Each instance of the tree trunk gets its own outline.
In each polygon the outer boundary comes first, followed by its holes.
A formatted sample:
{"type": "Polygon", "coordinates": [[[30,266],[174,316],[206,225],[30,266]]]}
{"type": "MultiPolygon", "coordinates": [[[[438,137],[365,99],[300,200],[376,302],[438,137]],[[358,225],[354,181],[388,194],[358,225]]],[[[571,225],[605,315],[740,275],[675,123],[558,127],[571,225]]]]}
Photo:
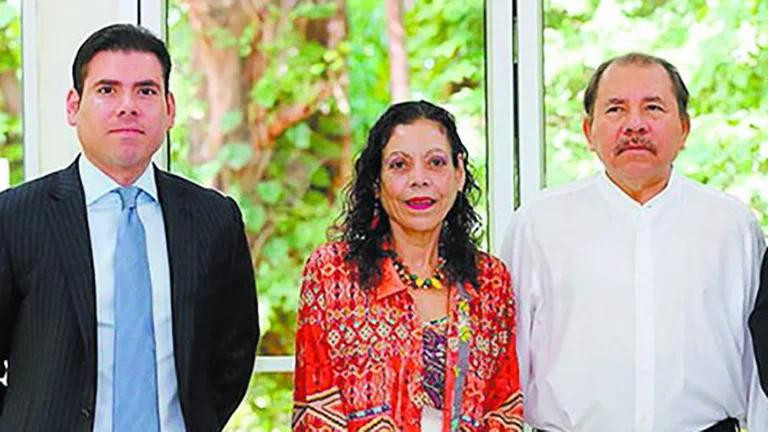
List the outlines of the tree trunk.
{"type": "Polygon", "coordinates": [[[402,0],[385,0],[388,42],[390,73],[390,83],[391,99],[393,103],[404,101],[409,99],[408,81],[408,71],[407,54],[405,40],[405,33],[402,18],[402,0]]]}
{"type": "Polygon", "coordinates": [[[17,117],[21,115],[22,104],[21,91],[21,86],[16,74],[16,70],[10,70],[0,73],[0,98],[2,101],[2,111],[12,116],[17,117]]]}
{"type": "MultiPolygon", "coordinates": [[[[339,161],[339,165],[338,174],[334,180],[333,184],[335,189],[339,189],[349,182],[352,176],[353,164],[352,132],[350,124],[350,105],[348,97],[348,92],[349,76],[346,67],[341,70],[333,88],[332,94],[339,109],[343,115],[340,119],[341,136],[340,134],[341,154],[339,161]]],[[[329,45],[336,46],[347,38],[347,32],[345,4],[345,0],[336,0],[337,9],[334,17],[329,23],[329,45]]]]}

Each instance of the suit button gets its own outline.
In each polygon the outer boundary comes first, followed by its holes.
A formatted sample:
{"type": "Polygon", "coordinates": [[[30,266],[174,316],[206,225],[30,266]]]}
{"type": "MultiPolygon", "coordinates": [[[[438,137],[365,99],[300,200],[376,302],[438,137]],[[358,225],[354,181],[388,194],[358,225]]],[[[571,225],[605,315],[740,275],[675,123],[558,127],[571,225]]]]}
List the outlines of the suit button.
{"type": "Polygon", "coordinates": [[[82,416],[86,419],[90,419],[92,415],[92,413],[90,409],[88,408],[82,408],[81,413],[82,416]]]}

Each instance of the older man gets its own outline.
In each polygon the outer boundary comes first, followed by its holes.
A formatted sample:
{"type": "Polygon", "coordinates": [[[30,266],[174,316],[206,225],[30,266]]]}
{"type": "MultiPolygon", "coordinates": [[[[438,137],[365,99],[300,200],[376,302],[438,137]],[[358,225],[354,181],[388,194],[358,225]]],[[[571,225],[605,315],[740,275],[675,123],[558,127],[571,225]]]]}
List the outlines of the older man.
{"type": "Polygon", "coordinates": [[[766,399],[758,389],[747,319],[756,295],[759,262],[765,247],[760,228],[748,209],[736,199],[689,180],[672,168],[673,161],[684,145],[691,124],[687,113],[688,91],[675,67],[660,58],[634,53],[608,60],[597,69],[584,95],[585,118],[581,127],[590,147],[606,168],[597,176],[545,192],[539,200],[515,213],[501,252],[509,266],[518,297],[518,348],[527,422],[539,430],[578,432],[650,431],[657,432],[703,431],[735,431],[740,423],[751,431],[768,431],[766,399]]]}

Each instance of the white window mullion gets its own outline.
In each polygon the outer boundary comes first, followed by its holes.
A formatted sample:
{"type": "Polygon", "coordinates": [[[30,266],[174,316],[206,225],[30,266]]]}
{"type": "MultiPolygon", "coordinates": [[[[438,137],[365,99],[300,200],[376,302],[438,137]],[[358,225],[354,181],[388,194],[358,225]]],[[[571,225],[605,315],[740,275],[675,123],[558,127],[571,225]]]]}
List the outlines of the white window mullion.
{"type": "Polygon", "coordinates": [[[119,22],[121,22],[137,24],[139,19],[139,14],[138,13],[140,0],[114,0],[117,10],[117,14],[119,22]]]}
{"type": "Polygon", "coordinates": [[[140,13],[139,20],[140,24],[154,32],[155,34],[160,35],[163,39],[167,40],[167,22],[166,18],[167,6],[167,0],[138,0],[140,13]]]}
{"type": "Polygon", "coordinates": [[[489,174],[488,191],[490,198],[490,215],[489,228],[491,249],[497,252],[500,247],[509,218],[513,210],[516,197],[514,177],[515,165],[515,136],[514,103],[515,97],[513,27],[514,20],[512,1],[486,1],[486,36],[487,76],[486,94],[487,106],[489,151],[486,159],[489,174]]]}
{"type": "MultiPolygon", "coordinates": [[[[157,35],[167,43],[168,39],[167,30],[167,0],[119,0],[126,5],[124,7],[127,15],[133,9],[134,19],[126,22],[132,22],[140,25],[148,29],[157,35]]],[[[159,166],[165,169],[169,168],[169,151],[168,140],[167,138],[152,160],[159,166]]],[[[171,91],[173,89],[171,84],[171,91]]]]}
{"type": "Polygon", "coordinates": [[[517,0],[518,77],[517,81],[518,87],[517,109],[519,129],[518,158],[520,185],[520,204],[528,203],[537,196],[545,184],[544,102],[543,49],[543,33],[542,2],[538,0],[517,0]]]}
{"type": "Polygon", "coordinates": [[[295,368],[294,356],[258,356],[256,360],[254,371],[258,373],[292,373],[295,368]]]}
{"type": "Polygon", "coordinates": [[[23,0],[21,18],[22,56],[22,85],[23,91],[22,116],[24,167],[24,180],[29,180],[38,176],[40,171],[39,146],[39,131],[37,127],[39,120],[38,103],[39,99],[38,88],[38,73],[39,67],[37,53],[37,14],[37,0],[23,0]]]}

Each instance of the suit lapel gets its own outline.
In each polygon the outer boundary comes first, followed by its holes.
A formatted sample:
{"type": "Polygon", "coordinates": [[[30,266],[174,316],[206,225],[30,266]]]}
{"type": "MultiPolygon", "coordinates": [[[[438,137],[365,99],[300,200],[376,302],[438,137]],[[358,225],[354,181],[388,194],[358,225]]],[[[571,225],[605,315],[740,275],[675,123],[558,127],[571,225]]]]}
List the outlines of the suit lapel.
{"type": "Polygon", "coordinates": [[[191,382],[191,368],[189,367],[192,357],[190,341],[194,339],[194,282],[197,275],[196,266],[197,248],[194,239],[194,228],[186,190],[174,178],[155,167],[155,177],[165,226],[171,288],[174,354],[180,389],[180,394],[184,394],[183,386],[191,382]]]}
{"type": "Polygon", "coordinates": [[[46,206],[46,218],[52,234],[52,244],[61,260],[63,275],[66,281],[64,285],[70,290],[87,357],[91,361],[95,361],[96,326],[95,283],[92,254],[84,194],[76,161],[57,174],[52,181],[49,191],[49,199],[46,206]]]}

